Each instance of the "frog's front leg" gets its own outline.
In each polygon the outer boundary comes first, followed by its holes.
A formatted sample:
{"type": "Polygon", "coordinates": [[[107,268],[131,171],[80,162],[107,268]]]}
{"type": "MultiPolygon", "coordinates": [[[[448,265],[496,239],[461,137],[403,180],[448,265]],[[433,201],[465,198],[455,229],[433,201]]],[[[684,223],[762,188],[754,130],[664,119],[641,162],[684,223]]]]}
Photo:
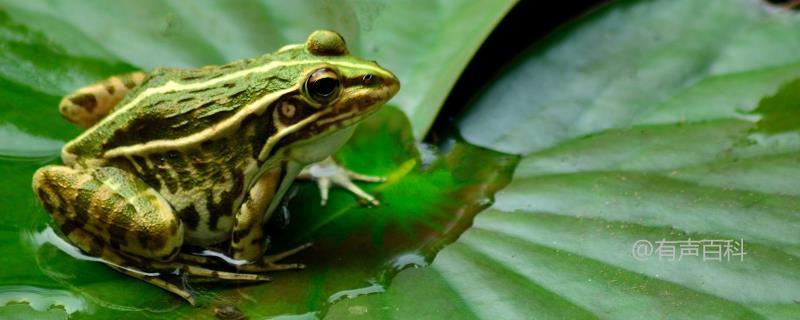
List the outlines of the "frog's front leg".
{"type": "Polygon", "coordinates": [[[325,206],[327,202],[329,191],[332,185],[338,186],[344,188],[369,203],[376,206],[380,205],[379,201],[374,197],[356,185],[353,181],[373,182],[382,182],[386,180],[384,177],[370,176],[353,172],[341,166],[330,156],[322,161],[310,165],[299,174],[297,178],[312,180],[316,180],[320,191],[321,205],[325,206]]]}
{"type": "Polygon", "coordinates": [[[267,213],[271,203],[275,200],[283,175],[280,169],[274,169],[264,173],[248,192],[246,199],[235,216],[231,240],[231,254],[234,259],[243,260],[251,262],[237,267],[240,271],[253,272],[261,272],[305,268],[303,264],[294,263],[286,264],[278,264],[277,262],[310,246],[309,243],[284,252],[268,256],[263,256],[266,249],[266,235],[263,228],[268,218],[267,213]]]}
{"type": "Polygon", "coordinates": [[[79,89],[63,98],[60,103],[59,109],[62,115],[71,122],[83,128],[88,128],[109,114],[114,108],[125,96],[129,91],[142,83],[146,77],[146,73],[142,72],[134,72],[125,74],[114,76],[79,89]]]}

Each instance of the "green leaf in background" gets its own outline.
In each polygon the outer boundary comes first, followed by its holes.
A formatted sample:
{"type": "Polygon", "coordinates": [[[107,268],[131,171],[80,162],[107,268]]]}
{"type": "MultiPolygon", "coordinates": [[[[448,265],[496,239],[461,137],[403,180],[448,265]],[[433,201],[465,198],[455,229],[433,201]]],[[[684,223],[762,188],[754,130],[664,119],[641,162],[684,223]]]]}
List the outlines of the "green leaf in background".
{"type": "Polygon", "coordinates": [[[493,206],[476,217],[474,225],[455,242],[440,252],[430,267],[400,271],[385,294],[364,296],[334,305],[327,315],[332,318],[412,319],[430,317],[497,319],[796,319],[800,312],[800,131],[798,127],[800,60],[800,15],[756,1],[622,1],[593,12],[532,48],[482,93],[458,123],[465,139],[498,150],[524,154],[511,183],[497,194],[493,206]],[[636,242],[681,241],[689,240],[743,240],[743,256],[715,262],[689,252],[676,262],[655,253],[633,256],[636,242]]]}
{"type": "Polygon", "coordinates": [[[241,311],[253,319],[285,314],[323,315],[329,305],[345,297],[382,291],[395,272],[408,265],[425,265],[437,251],[468,227],[474,215],[490,203],[491,194],[506,183],[517,158],[449,139],[443,150],[415,142],[428,128],[458,75],[486,36],[511,5],[512,1],[466,2],[436,1],[324,1],[287,2],[279,1],[0,1],[0,175],[4,178],[0,190],[0,252],[5,260],[0,272],[0,301],[11,303],[0,309],[0,314],[81,318],[214,318],[216,313],[241,311]],[[274,274],[272,283],[250,286],[218,284],[194,284],[203,307],[194,308],[162,290],[123,275],[86,258],[58,238],[48,226],[50,218],[32,196],[31,175],[38,167],[58,161],[60,146],[80,132],[61,118],[56,107],[63,94],[116,73],[161,66],[190,67],[259,55],[289,43],[302,42],[312,29],[331,28],[344,34],[353,53],[373,59],[397,73],[404,86],[392,104],[362,126],[350,144],[336,156],[355,171],[389,176],[388,182],[365,187],[383,200],[380,208],[360,208],[350,194],[335,190],[327,207],[320,210],[314,185],[302,183],[289,206],[290,222],[284,230],[277,220],[273,243],[286,247],[313,239],[315,246],[293,258],[310,266],[305,271],[274,274]]]}
{"type": "Polygon", "coordinates": [[[0,78],[59,97],[65,93],[123,70],[150,69],[163,66],[193,67],[251,57],[276,50],[285,44],[303,42],[311,31],[324,28],[339,31],[345,38],[352,53],[376,61],[396,73],[404,87],[393,100],[411,119],[416,138],[424,136],[458,76],[485,38],[513,4],[513,0],[460,2],[452,1],[210,1],[68,1],[64,0],[34,1],[2,0],[0,5],[3,27],[0,78]]]}
{"type": "Polygon", "coordinates": [[[524,154],[550,147],[567,140],[608,129],[641,124],[659,124],[741,117],[755,106],[761,97],[775,92],[780,84],[800,75],[800,37],[794,32],[800,23],[797,13],[767,6],[760,1],[731,1],[621,1],[575,22],[526,52],[477,98],[473,107],[460,119],[461,132],[467,141],[505,152],[524,154]]]}

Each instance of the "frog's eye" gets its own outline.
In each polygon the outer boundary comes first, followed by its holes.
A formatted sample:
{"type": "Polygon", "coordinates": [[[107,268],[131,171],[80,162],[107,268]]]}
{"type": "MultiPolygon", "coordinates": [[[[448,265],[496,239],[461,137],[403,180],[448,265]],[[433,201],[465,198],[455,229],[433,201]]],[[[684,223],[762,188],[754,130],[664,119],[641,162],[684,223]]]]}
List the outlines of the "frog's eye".
{"type": "Polygon", "coordinates": [[[323,68],[315,71],[310,75],[305,84],[305,90],[309,97],[315,101],[321,103],[329,102],[337,98],[341,89],[341,83],[337,74],[332,69],[323,68]]]}

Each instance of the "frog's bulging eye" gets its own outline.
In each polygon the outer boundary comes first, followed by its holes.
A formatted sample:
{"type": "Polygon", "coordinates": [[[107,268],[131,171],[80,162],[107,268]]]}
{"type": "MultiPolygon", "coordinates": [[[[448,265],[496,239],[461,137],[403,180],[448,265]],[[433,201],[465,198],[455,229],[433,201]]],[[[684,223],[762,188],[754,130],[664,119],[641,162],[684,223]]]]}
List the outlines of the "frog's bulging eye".
{"type": "Polygon", "coordinates": [[[305,83],[305,90],[309,97],[315,101],[321,103],[329,102],[337,98],[341,89],[341,83],[337,74],[333,70],[324,68],[314,71],[305,83]]]}

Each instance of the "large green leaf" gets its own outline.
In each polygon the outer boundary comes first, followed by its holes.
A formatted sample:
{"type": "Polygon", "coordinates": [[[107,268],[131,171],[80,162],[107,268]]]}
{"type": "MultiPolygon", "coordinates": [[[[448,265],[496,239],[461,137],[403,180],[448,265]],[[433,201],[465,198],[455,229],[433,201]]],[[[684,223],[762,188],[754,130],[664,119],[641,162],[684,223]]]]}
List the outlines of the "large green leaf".
{"type": "Polygon", "coordinates": [[[425,134],[458,76],[484,39],[515,1],[510,0],[470,2],[436,1],[249,1],[67,1],[63,0],[35,1],[2,0],[0,4],[2,24],[0,79],[52,96],[58,96],[99,79],[124,70],[139,69],[148,70],[160,66],[192,67],[250,57],[273,51],[286,44],[302,42],[312,30],[323,28],[336,30],[344,35],[353,53],[377,61],[397,74],[404,87],[393,100],[411,119],[415,136],[420,137],[425,134]]]}
{"type": "Polygon", "coordinates": [[[462,135],[469,141],[505,152],[528,153],[556,145],[564,141],[607,129],[633,125],[700,121],[736,117],[755,106],[759,98],[775,91],[780,84],[797,76],[800,69],[800,38],[794,32],[800,23],[797,13],[767,6],[759,1],[622,1],[574,23],[537,46],[532,47],[502,74],[492,86],[479,95],[471,109],[460,120],[462,135]]]}
{"type": "Polygon", "coordinates": [[[460,3],[447,1],[387,2],[335,1],[331,2],[183,1],[0,1],[0,176],[4,177],[0,190],[0,250],[5,260],[0,272],[0,305],[0,316],[34,317],[163,318],[213,318],[216,310],[238,310],[253,318],[287,314],[322,314],[330,304],[344,297],[380,291],[396,271],[410,264],[423,264],[468,226],[476,213],[487,206],[492,193],[506,182],[516,158],[449,139],[444,150],[417,143],[415,137],[424,134],[457,76],[483,38],[510,6],[510,1],[460,3]],[[365,187],[378,195],[384,205],[378,208],[359,207],[351,194],[334,190],[328,206],[322,209],[313,184],[301,184],[288,207],[291,223],[284,229],[277,220],[272,240],[277,250],[311,240],[316,245],[292,259],[309,264],[309,270],[274,274],[272,283],[250,286],[195,284],[201,307],[194,308],[166,292],[88,260],[49,229],[51,219],[32,196],[31,175],[40,166],[58,162],[60,146],[80,132],[61,118],[56,108],[61,95],[111,74],[160,66],[195,66],[257,55],[303,39],[315,28],[333,28],[344,34],[354,53],[376,60],[397,73],[405,85],[391,105],[360,126],[353,140],[336,156],[355,171],[388,176],[388,182],[365,187]]]}
{"type": "MultiPolygon", "coordinates": [[[[619,318],[648,319],[796,319],[800,313],[800,139],[800,77],[800,15],[754,1],[672,1],[623,1],[590,14],[531,49],[484,91],[458,123],[466,139],[494,149],[525,154],[508,186],[497,194],[493,206],[476,217],[474,225],[453,244],[441,251],[430,266],[399,272],[385,294],[360,297],[337,304],[327,314],[332,318],[364,316],[368,318],[547,319],[619,318]],[[672,248],[689,248],[688,240],[742,240],[744,256],[729,256],[714,262],[714,254],[688,252],[678,261],[669,261],[669,246],[645,256],[633,255],[637,241],[685,241],[672,248]]],[[[700,249],[715,249],[706,242],[700,249]]]]}

